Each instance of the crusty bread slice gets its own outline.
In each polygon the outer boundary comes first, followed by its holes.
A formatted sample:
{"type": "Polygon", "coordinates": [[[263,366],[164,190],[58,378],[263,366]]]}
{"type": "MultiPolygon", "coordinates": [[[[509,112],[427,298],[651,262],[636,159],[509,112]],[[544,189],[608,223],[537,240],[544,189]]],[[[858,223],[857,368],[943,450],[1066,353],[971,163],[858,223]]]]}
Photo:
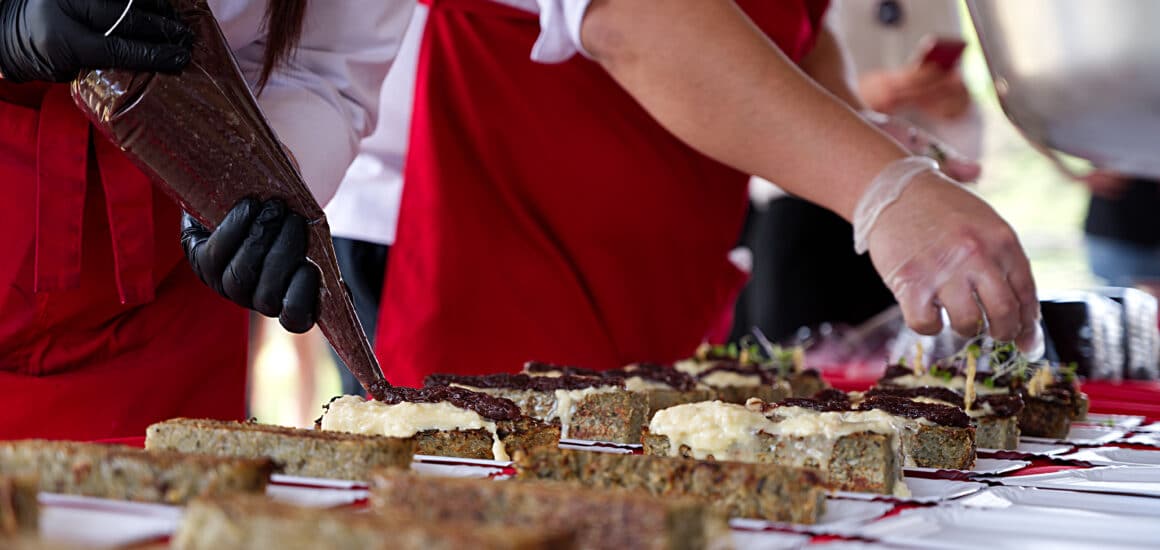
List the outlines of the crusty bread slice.
{"type": "Polygon", "coordinates": [[[245,423],[194,419],[173,419],[150,426],[147,430],[146,449],[150,450],[183,452],[247,458],[269,458],[274,460],[286,474],[314,477],[354,480],[366,480],[373,469],[381,467],[409,468],[416,448],[414,438],[393,438],[328,431],[300,429],[249,422],[245,423]]]}
{"type": "Polygon", "coordinates": [[[34,440],[0,442],[0,474],[38,476],[41,491],[117,499],[178,504],[200,495],[234,492],[263,492],[274,467],[272,460],[231,458],[171,452],[153,452],[129,447],[84,443],[34,440]]]}
{"type": "Polygon", "coordinates": [[[808,524],[815,523],[823,510],[825,499],[824,481],[816,470],[768,464],[698,460],[645,455],[629,455],[556,449],[540,449],[515,456],[518,480],[547,480],[568,482],[591,488],[617,488],[640,489],[660,497],[694,497],[731,517],[743,517],[808,524]]]}
{"type": "Polygon", "coordinates": [[[172,540],[172,547],[178,550],[265,550],[312,550],[318,548],[341,550],[391,549],[396,550],[457,550],[462,548],[527,550],[572,548],[571,535],[535,527],[527,529],[510,529],[461,523],[417,521],[407,515],[388,516],[381,513],[340,509],[305,508],[277,502],[254,495],[231,495],[224,497],[194,500],[186,510],[182,523],[172,540]]]}
{"type": "Polygon", "coordinates": [[[644,491],[620,489],[592,489],[552,482],[532,481],[520,482],[424,477],[404,472],[381,470],[375,476],[372,493],[372,503],[386,514],[412,514],[425,521],[470,521],[509,528],[547,528],[573,532],[579,548],[690,549],[721,548],[730,545],[728,526],[724,517],[695,498],[653,496],[644,491]]]}

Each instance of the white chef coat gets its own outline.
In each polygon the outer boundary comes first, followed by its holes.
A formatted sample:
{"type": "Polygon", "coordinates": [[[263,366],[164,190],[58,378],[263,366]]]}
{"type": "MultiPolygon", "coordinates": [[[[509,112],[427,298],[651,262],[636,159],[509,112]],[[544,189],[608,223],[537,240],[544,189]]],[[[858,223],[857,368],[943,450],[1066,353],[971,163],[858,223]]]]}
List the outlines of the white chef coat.
{"type": "MultiPolygon", "coordinates": [[[[358,150],[359,141],[374,130],[380,87],[397,52],[415,0],[312,0],[307,3],[303,32],[297,49],[287,64],[276,69],[258,99],[258,103],[278,136],[294,154],[306,182],[323,205],[330,199],[358,150]]],[[[261,69],[265,44],[264,15],[268,5],[266,0],[209,0],[209,5],[217,18],[243,72],[252,85],[256,83],[261,69]]]]}
{"type": "MultiPolygon", "coordinates": [[[[386,245],[393,245],[402,193],[404,161],[406,157],[419,50],[428,11],[427,5],[419,5],[415,9],[395,63],[382,87],[379,108],[379,123],[373,134],[362,141],[357,158],[352,163],[332,201],[326,207],[327,216],[333,236],[386,245]]],[[[491,0],[500,3],[540,15],[541,33],[530,54],[533,60],[546,63],[562,62],[577,54],[586,55],[580,41],[580,29],[583,16],[591,0],[491,0]]]]}

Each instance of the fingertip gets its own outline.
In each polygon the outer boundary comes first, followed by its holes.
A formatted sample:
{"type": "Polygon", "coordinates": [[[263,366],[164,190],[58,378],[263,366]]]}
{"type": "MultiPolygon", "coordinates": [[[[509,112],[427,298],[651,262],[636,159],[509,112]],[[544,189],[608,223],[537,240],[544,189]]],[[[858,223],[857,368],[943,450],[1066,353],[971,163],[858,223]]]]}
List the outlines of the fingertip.
{"type": "Polygon", "coordinates": [[[1045,354],[1045,335],[1041,324],[1037,322],[1033,326],[1031,330],[1025,331],[1023,335],[1017,339],[1016,344],[1022,353],[1029,359],[1033,361],[1041,359],[1045,354]]]}
{"type": "Polygon", "coordinates": [[[302,333],[308,331],[316,322],[318,316],[321,286],[321,274],[313,264],[306,262],[295,273],[289,285],[282,303],[282,311],[279,317],[281,324],[289,331],[296,333],[302,333]]]}

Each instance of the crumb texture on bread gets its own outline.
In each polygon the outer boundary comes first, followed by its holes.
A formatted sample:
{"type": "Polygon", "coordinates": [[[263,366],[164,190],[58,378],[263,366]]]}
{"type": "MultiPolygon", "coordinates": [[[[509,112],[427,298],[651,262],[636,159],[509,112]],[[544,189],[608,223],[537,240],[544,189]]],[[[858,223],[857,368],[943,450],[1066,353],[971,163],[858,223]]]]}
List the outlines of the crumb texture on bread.
{"type": "Polygon", "coordinates": [[[285,474],[312,477],[357,480],[366,480],[371,470],[381,467],[409,468],[416,446],[414,438],[392,438],[380,436],[292,428],[248,422],[244,423],[213,420],[185,419],[175,419],[151,425],[147,430],[146,450],[175,451],[247,458],[269,458],[275,461],[285,474]]]}
{"type": "Polygon", "coordinates": [[[35,440],[0,442],[0,473],[38,476],[40,491],[100,497],[113,499],[181,504],[196,496],[239,492],[263,492],[275,465],[270,459],[250,459],[170,452],[155,452],[123,446],[35,440]]]}

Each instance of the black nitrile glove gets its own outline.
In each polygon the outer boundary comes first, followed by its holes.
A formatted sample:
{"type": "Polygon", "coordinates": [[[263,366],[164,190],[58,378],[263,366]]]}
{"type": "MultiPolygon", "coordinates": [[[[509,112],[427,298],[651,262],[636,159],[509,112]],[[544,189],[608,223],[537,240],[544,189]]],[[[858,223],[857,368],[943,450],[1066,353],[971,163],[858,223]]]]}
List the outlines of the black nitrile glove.
{"type": "Polygon", "coordinates": [[[308,232],[305,218],[288,210],[283,201],[273,200],[262,202],[247,198],[236,205],[212,233],[187,213],[182,216],[182,243],[191,266],[203,282],[231,301],[270,317],[278,317],[282,326],[292,333],[304,333],[317,321],[321,276],[316,266],[306,260],[308,232]]]}
{"type": "Polygon", "coordinates": [[[190,60],[193,35],[166,0],[135,0],[131,8],[110,37],[104,36],[125,10],[128,0],[0,0],[0,76],[14,82],[38,81],[66,82],[75,78],[81,70],[118,68],[143,71],[174,73],[184,68],[190,60]]]}

